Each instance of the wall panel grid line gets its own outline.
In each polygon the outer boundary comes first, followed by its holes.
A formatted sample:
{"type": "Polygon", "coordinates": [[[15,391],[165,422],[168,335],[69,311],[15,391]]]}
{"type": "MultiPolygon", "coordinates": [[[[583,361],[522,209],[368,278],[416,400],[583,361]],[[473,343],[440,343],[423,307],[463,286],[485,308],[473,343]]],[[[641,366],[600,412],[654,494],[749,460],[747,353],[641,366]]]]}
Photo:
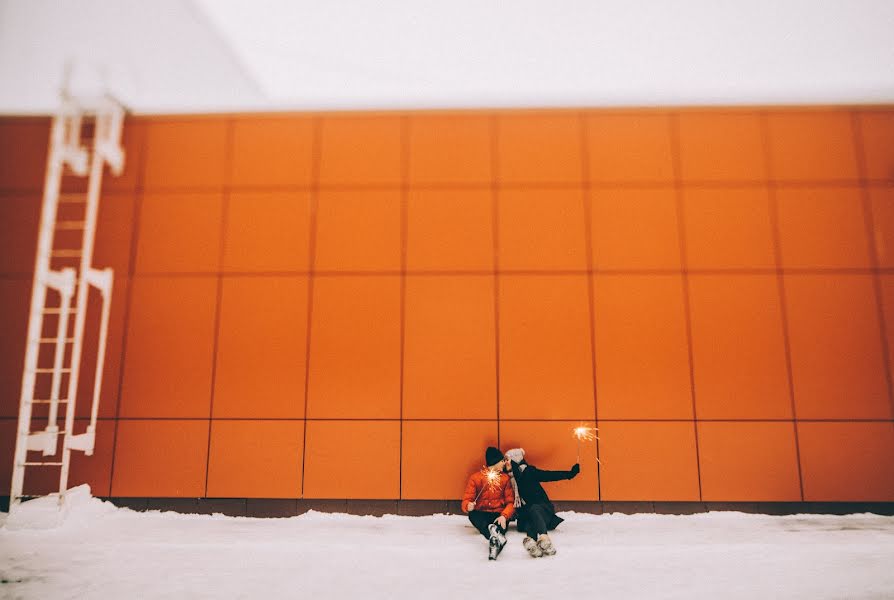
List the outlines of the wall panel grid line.
{"type": "Polygon", "coordinates": [[[499,206],[500,192],[499,179],[499,120],[495,114],[488,117],[488,139],[490,150],[491,183],[490,189],[493,249],[493,265],[494,291],[493,295],[495,366],[495,403],[497,422],[496,438],[498,447],[502,447],[501,437],[500,420],[501,388],[500,375],[501,357],[500,348],[500,329],[501,325],[499,305],[500,288],[499,222],[500,215],[499,206]]]}
{"type": "Polygon", "coordinates": [[[307,433],[309,384],[310,376],[313,303],[314,279],[313,267],[315,259],[320,169],[322,147],[322,121],[318,118],[314,118],[313,125],[311,179],[312,183],[309,234],[308,269],[310,273],[308,280],[305,360],[304,387],[303,391],[304,411],[304,422],[302,430],[302,458],[300,480],[301,484],[301,497],[304,493],[304,474],[306,465],[307,449],[307,433]]]}
{"type": "MultiPolygon", "coordinates": [[[[590,342],[594,416],[595,422],[599,423],[598,373],[598,361],[595,332],[596,323],[593,275],[596,271],[593,265],[592,197],[592,183],[589,173],[589,162],[590,162],[586,114],[581,112],[578,116],[580,131],[581,169],[584,180],[584,213],[585,243],[588,277],[587,285],[590,326],[590,342]]],[[[595,441],[597,461],[596,467],[597,473],[597,498],[602,498],[601,485],[601,463],[598,459],[600,452],[600,440],[598,436],[595,441]]]]}
{"type": "MultiPolygon", "coordinates": [[[[733,418],[603,418],[597,420],[606,423],[690,423],[694,422],[705,423],[750,422],[797,423],[894,423],[894,419],[874,418],[776,418],[772,417],[750,418],[739,417],[733,418]]],[[[355,418],[349,417],[280,417],[231,416],[233,417],[214,417],[210,421],[267,421],[271,422],[356,421],[360,422],[373,421],[395,421],[402,420],[397,417],[390,418],[372,417],[355,418]]],[[[117,421],[191,421],[208,422],[208,417],[182,417],[160,416],[129,417],[99,416],[98,421],[112,422],[117,421]]],[[[495,418],[479,418],[460,416],[453,417],[403,417],[404,422],[480,422],[495,423],[499,420],[495,418]]],[[[538,418],[524,418],[516,417],[499,419],[500,422],[528,422],[579,423],[583,421],[594,421],[586,415],[581,415],[581,418],[558,418],[554,419],[538,418]]],[[[15,416],[0,416],[0,421],[15,418],[15,416]]]]}
{"type": "MultiPolygon", "coordinates": [[[[891,365],[891,350],[889,346],[887,336],[885,335],[887,320],[884,310],[882,286],[879,273],[878,257],[876,251],[878,247],[871,201],[869,193],[869,186],[866,179],[867,173],[866,160],[861,127],[857,113],[851,112],[851,126],[853,130],[853,137],[854,147],[861,184],[861,198],[863,206],[866,234],[870,249],[869,256],[873,274],[873,285],[880,329],[880,335],[883,358],[885,366],[891,365]]],[[[892,416],[894,416],[894,384],[890,368],[886,368],[885,372],[889,401],[891,406],[892,416]]]]}
{"type": "MultiPolygon", "coordinates": [[[[505,191],[538,189],[543,190],[572,190],[582,188],[584,181],[575,183],[559,182],[500,183],[461,184],[448,182],[440,183],[377,184],[311,185],[275,185],[267,186],[251,185],[147,187],[141,183],[133,189],[143,189],[154,195],[181,195],[187,193],[214,194],[222,193],[226,189],[240,193],[310,192],[316,189],[320,191],[380,191],[397,190],[405,186],[408,191],[431,191],[436,190],[459,191],[485,191],[495,188],[505,191]]],[[[878,187],[893,187],[894,183],[889,179],[865,179],[778,181],[777,188],[786,189],[852,187],[863,185],[878,187]]],[[[685,189],[712,189],[763,188],[767,185],[764,179],[734,181],[700,181],[686,180],[681,183],[685,189]]],[[[595,190],[636,189],[661,189],[674,187],[672,182],[663,181],[609,182],[588,182],[588,188],[595,190]]],[[[4,198],[40,193],[40,189],[6,187],[0,190],[0,202],[4,198]]],[[[120,193],[116,191],[108,194],[120,193]]]]}
{"type": "MultiPolygon", "coordinates": [[[[681,265],[688,267],[689,262],[687,250],[684,205],[685,199],[683,195],[681,179],[682,175],[681,159],[680,128],[677,115],[671,115],[669,122],[672,161],[675,185],[675,202],[678,224],[681,265]]],[[[684,313],[690,389],[692,413],[694,418],[698,415],[696,400],[696,388],[693,361],[693,344],[689,279],[688,274],[685,270],[682,276],[684,313]]],[[[698,422],[693,420],[695,443],[696,467],[699,501],[703,498],[698,422]]]]}
{"type": "MultiPolygon", "coordinates": [[[[218,272],[216,287],[216,300],[215,304],[210,388],[209,393],[208,428],[205,465],[204,494],[208,496],[208,489],[212,450],[212,429],[211,425],[214,414],[214,405],[218,366],[217,356],[220,346],[220,337],[223,291],[222,270],[218,272]]],[[[228,217],[230,201],[230,183],[232,168],[234,147],[234,124],[233,119],[226,120],[225,163],[224,175],[227,183],[223,189],[217,264],[221,267],[224,262],[228,217]]]]}
{"type": "Polygon", "coordinates": [[[804,479],[800,454],[801,450],[798,438],[798,414],[795,399],[794,379],[791,356],[785,287],[785,272],[782,266],[781,241],[781,235],[779,225],[778,203],[776,193],[777,185],[773,171],[773,160],[769,126],[766,114],[761,114],[761,135],[763,155],[767,176],[767,183],[769,191],[770,215],[773,240],[774,259],[776,264],[776,272],[777,290],[780,303],[780,310],[783,326],[783,340],[790,407],[792,417],[792,428],[795,441],[795,446],[800,494],[800,499],[804,500],[804,479]]]}
{"type": "Polygon", "coordinates": [[[118,372],[118,381],[115,398],[115,414],[112,438],[112,450],[109,471],[109,496],[114,482],[116,464],[115,460],[121,411],[121,402],[123,390],[124,376],[128,345],[128,333],[133,304],[133,281],[136,265],[141,213],[143,200],[143,175],[145,171],[146,157],[146,136],[141,136],[138,154],[139,158],[139,165],[136,172],[135,198],[133,218],[133,225],[128,256],[128,264],[126,276],[127,282],[127,292],[124,300],[125,305],[121,351],[121,359],[118,372]]]}

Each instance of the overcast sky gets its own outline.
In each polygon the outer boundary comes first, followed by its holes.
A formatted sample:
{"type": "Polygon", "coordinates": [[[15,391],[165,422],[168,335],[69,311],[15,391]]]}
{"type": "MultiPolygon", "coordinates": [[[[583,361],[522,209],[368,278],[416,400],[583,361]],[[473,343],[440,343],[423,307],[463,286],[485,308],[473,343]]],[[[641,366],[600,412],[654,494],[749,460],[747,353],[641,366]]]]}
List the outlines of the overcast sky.
{"type": "Polygon", "coordinates": [[[591,0],[487,2],[466,0],[352,0],[153,0],[0,0],[0,112],[39,112],[53,107],[64,61],[74,59],[81,72],[99,72],[136,112],[187,112],[229,110],[735,104],[894,103],[894,0],[591,0]]]}

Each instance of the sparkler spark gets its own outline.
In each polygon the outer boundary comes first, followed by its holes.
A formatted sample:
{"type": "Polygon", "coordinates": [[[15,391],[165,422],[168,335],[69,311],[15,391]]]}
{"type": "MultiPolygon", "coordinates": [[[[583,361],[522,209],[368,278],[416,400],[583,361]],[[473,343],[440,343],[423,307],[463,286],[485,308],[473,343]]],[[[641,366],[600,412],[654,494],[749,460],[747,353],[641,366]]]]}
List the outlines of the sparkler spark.
{"type": "Polygon", "coordinates": [[[573,435],[580,441],[592,441],[599,438],[596,434],[599,428],[584,425],[576,427],[573,431],[573,435]]]}
{"type": "Polygon", "coordinates": [[[486,488],[495,489],[500,480],[500,472],[494,470],[485,466],[482,472],[486,479],[486,483],[481,489],[476,496],[474,501],[475,503],[486,488]]]}
{"type": "MultiPolygon", "coordinates": [[[[577,462],[580,463],[580,446],[582,441],[587,442],[600,439],[597,435],[598,428],[585,425],[581,425],[573,429],[573,435],[577,440],[577,462]]],[[[597,455],[596,459],[597,463],[602,464],[597,455]]]]}

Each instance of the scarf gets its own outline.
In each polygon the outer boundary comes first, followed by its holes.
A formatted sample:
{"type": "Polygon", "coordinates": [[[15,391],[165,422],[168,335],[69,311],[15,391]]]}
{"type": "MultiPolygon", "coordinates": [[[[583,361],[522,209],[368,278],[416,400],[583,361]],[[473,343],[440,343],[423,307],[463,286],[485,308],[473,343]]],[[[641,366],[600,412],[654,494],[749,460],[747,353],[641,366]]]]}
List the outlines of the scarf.
{"type": "MultiPolygon", "coordinates": [[[[510,481],[514,491],[515,497],[514,505],[517,509],[522,506],[526,503],[519,493],[518,485],[514,475],[514,469],[510,471],[510,481]]],[[[523,462],[521,463],[516,463],[518,468],[522,473],[527,466],[527,464],[523,462]]]]}

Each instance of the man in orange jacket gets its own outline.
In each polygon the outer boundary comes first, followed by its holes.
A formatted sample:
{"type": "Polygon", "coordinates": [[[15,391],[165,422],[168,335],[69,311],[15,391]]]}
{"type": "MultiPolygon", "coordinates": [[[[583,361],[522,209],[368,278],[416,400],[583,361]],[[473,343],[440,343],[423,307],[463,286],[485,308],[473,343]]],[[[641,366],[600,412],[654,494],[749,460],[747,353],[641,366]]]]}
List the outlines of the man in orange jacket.
{"type": "Polygon", "coordinates": [[[495,560],[505,545],[507,525],[515,511],[515,495],[509,477],[506,473],[507,463],[502,453],[497,448],[488,447],[485,454],[487,468],[471,474],[462,501],[462,510],[468,513],[469,519],[479,532],[489,540],[489,560],[495,560]]]}

